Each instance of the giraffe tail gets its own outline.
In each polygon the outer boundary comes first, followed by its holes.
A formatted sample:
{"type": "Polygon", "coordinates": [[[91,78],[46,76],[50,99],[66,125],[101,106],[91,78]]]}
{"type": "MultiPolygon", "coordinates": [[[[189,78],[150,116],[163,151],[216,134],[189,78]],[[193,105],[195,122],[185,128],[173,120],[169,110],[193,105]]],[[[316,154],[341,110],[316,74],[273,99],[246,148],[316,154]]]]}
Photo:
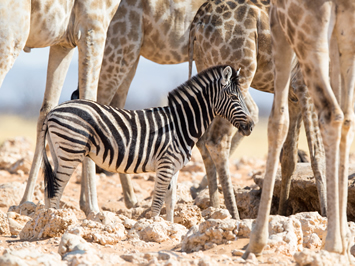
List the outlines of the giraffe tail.
{"type": "Polygon", "coordinates": [[[206,5],[210,3],[208,1],[204,3],[203,3],[198,10],[190,26],[189,36],[188,49],[189,65],[189,69],[188,78],[190,79],[192,75],[192,66],[194,50],[194,42],[196,38],[195,36],[198,25],[202,24],[197,22],[201,21],[200,20],[201,15],[205,12],[204,11],[206,5]]]}

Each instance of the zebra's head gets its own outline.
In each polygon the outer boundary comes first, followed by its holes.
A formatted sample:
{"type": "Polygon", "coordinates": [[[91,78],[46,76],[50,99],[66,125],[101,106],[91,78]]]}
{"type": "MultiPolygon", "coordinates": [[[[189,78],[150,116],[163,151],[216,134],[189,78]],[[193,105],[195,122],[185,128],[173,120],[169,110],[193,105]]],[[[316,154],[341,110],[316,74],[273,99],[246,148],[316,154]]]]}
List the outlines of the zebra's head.
{"type": "Polygon", "coordinates": [[[247,107],[245,103],[244,98],[239,87],[239,71],[237,72],[229,66],[225,66],[222,71],[222,76],[220,80],[220,90],[219,94],[216,98],[215,106],[215,110],[216,114],[230,121],[232,125],[236,127],[242,134],[246,136],[250,135],[254,125],[253,119],[251,117],[247,107]]]}

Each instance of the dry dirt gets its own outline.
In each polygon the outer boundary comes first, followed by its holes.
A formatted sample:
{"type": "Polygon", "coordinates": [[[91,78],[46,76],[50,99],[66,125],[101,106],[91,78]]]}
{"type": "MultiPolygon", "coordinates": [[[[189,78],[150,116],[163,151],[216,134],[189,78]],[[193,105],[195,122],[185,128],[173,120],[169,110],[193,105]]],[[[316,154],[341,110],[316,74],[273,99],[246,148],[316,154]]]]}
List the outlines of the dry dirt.
{"type": "MultiPolygon", "coordinates": [[[[295,258],[288,252],[270,246],[263,256],[257,259],[253,258],[246,262],[241,259],[241,254],[233,250],[243,250],[249,242],[248,238],[238,236],[221,244],[206,245],[209,249],[190,253],[182,251],[181,241],[175,241],[169,239],[158,242],[122,240],[112,244],[101,244],[96,241],[88,241],[98,257],[98,261],[83,257],[59,262],[50,259],[45,263],[41,260],[28,257],[28,264],[11,264],[14,265],[56,265],[62,263],[61,265],[126,265],[142,264],[157,265],[212,265],[221,264],[226,265],[245,264],[254,265],[258,264],[289,265],[295,265],[295,258]],[[156,253],[175,257],[175,259],[167,259],[146,255],[156,253]],[[145,259],[138,260],[139,255],[145,259]]],[[[122,190],[118,175],[97,174],[97,183],[98,201],[100,208],[104,211],[129,215],[123,201],[122,190]]],[[[17,235],[0,235],[0,255],[23,249],[40,250],[41,254],[58,254],[62,233],[55,237],[49,238],[36,238],[24,240],[17,235]]],[[[263,171],[265,167],[265,158],[245,158],[230,162],[230,167],[232,182],[236,188],[242,188],[248,186],[255,186],[252,176],[255,172],[263,171]]],[[[32,148],[23,144],[17,149],[26,151],[20,166],[13,166],[12,170],[0,168],[0,184],[24,184],[27,180],[32,148]]],[[[79,168],[72,177],[64,192],[62,200],[70,211],[77,218],[79,223],[86,221],[85,214],[79,209],[80,180],[81,169],[79,168]]],[[[178,182],[186,187],[197,186],[204,176],[203,163],[198,151],[194,150],[192,160],[180,173],[178,182]]],[[[154,183],[154,173],[148,174],[132,175],[135,192],[141,206],[150,202],[154,183]]],[[[24,185],[22,185],[10,196],[1,192],[0,198],[3,197],[4,204],[1,205],[0,210],[6,214],[9,209],[9,205],[17,205],[22,196],[24,185]],[[7,199],[14,198],[14,202],[5,203],[7,199]]],[[[43,176],[39,176],[34,203],[40,205],[39,201],[43,201],[43,176]]],[[[184,204],[193,206],[193,202],[184,204]]],[[[126,226],[126,235],[128,230],[126,226]]]]}

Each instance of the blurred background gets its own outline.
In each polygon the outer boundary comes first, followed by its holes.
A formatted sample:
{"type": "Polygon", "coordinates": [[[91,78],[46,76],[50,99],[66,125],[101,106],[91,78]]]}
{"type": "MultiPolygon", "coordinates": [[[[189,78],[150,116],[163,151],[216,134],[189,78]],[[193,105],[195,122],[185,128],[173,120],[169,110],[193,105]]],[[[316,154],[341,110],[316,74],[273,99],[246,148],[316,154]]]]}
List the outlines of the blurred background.
{"type": "MultiPolygon", "coordinates": [[[[17,136],[25,136],[31,139],[35,144],[36,128],[36,121],[42,101],[45,89],[47,65],[49,52],[49,48],[42,48],[38,49],[32,49],[31,53],[26,53],[22,52],[16,60],[14,65],[7,75],[0,89],[0,144],[6,139],[17,136]]],[[[188,63],[184,63],[176,65],[160,65],[152,62],[141,57],[136,74],[130,88],[125,108],[130,109],[139,109],[163,105],[166,103],[166,98],[168,92],[187,80],[188,74],[188,63]]],[[[244,140],[237,152],[236,157],[247,156],[264,157],[267,152],[267,133],[266,126],[272,103],[273,95],[255,90],[251,88],[251,94],[259,108],[260,121],[251,135],[244,140]]],[[[76,89],[78,78],[78,54],[76,48],[63,88],[60,99],[60,103],[69,100],[72,92],[76,89]]],[[[302,132],[300,144],[302,149],[307,149],[304,133],[302,132]]],[[[195,66],[192,74],[196,74],[195,66]]]]}

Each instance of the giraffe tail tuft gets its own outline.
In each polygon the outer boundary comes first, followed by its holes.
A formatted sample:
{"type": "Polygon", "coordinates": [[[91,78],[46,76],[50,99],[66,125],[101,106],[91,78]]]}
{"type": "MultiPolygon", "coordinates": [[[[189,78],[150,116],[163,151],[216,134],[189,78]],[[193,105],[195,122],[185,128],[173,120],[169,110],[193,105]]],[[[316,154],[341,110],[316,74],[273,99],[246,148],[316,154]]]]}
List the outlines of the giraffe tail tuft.
{"type": "Polygon", "coordinates": [[[188,47],[189,67],[189,73],[188,78],[190,79],[192,75],[192,63],[194,59],[194,55],[193,57],[194,51],[194,42],[196,38],[195,36],[197,28],[199,24],[200,17],[204,14],[204,9],[207,4],[209,4],[209,2],[208,1],[203,4],[200,7],[195,15],[195,16],[190,26],[189,37],[188,47]]]}

